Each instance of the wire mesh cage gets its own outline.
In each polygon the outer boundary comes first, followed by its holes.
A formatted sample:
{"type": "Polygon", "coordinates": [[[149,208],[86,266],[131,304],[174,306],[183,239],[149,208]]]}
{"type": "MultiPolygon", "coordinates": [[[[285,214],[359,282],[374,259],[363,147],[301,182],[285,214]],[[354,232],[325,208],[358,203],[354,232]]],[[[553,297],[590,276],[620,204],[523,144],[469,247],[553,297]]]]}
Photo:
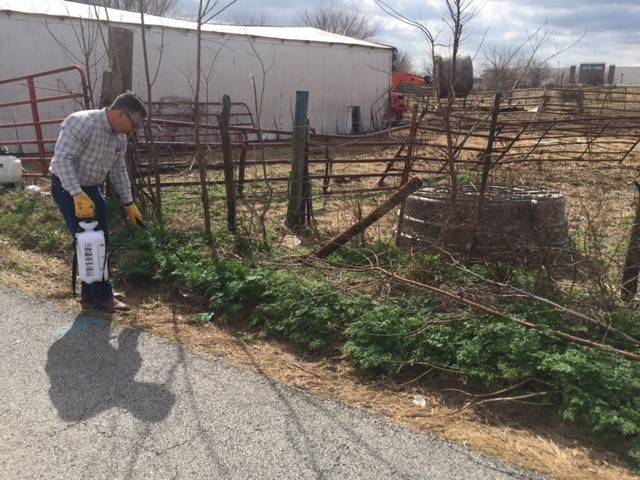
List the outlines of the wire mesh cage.
{"type": "Polygon", "coordinates": [[[565,208],[565,199],[561,193],[542,187],[488,186],[481,201],[481,192],[474,184],[460,185],[456,193],[455,208],[451,207],[451,188],[441,186],[431,186],[420,189],[406,200],[400,238],[401,244],[417,249],[443,248],[453,252],[466,252],[472,250],[475,255],[517,259],[526,259],[535,253],[552,250],[567,250],[570,245],[565,208]]]}

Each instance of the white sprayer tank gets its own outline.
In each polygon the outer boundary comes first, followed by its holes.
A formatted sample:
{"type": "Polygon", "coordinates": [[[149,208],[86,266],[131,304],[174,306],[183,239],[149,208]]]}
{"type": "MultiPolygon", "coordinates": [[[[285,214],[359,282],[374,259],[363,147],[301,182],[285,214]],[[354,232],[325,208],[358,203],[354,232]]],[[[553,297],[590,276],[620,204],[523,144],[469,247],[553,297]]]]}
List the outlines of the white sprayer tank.
{"type": "Polygon", "coordinates": [[[22,165],[20,159],[14,156],[0,154],[0,185],[13,185],[17,187],[22,187],[22,165]]]}
{"type": "Polygon", "coordinates": [[[80,227],[85,231],[76,233],[76,247],[78,267],[78,274],[81,280],[86,283],[91,283],[108,279],[108,270],[106,260],[106,244],[103,230],[94,230],[98,224],[97,220],[92,222],[79,222],[80,227]]]}

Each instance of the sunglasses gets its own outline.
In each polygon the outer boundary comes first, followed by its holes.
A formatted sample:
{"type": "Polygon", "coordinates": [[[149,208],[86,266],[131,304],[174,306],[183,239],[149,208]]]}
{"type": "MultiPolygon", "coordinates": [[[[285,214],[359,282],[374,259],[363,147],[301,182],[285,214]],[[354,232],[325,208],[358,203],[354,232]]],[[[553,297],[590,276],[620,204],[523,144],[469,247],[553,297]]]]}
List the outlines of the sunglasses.
{"type": "Polygon", "coordinates": [[[134,131],[139,127],[141,123],[136,123],[131,116],[126,110],[122,110],[122,111],[129,120],[131,123],[131,130],[134,131]]]}

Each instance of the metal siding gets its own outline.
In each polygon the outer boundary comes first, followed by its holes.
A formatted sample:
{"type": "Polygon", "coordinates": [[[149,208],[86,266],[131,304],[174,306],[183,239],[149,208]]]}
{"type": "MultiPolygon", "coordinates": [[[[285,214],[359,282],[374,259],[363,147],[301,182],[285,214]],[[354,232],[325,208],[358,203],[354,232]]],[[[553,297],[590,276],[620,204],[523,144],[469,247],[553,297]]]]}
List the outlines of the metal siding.
{"type": "Polygon", "coordinates": [[[620,85],[631,86],[640,86],[640,66],[626,67],[616,66],[615,78],[615,82],[620,85]]]}
{"type": "MultiPolygon", "coordinates": [[[[391,50],[324,44],[293,42],[260,38],[254,41],[255,49],[267,68],[261,120],[264,128],[291,128],[296,90],[308,90],[310,94],[309,115],[311,126],[320,132],[347,132],[350,127],[350,105],[360,105],[364,128],[369,128],[369,108],[386,90],[390,83],[391,50]]],[[[212,74],[202,83],[201,100],[220,101],[223,94],[228,94],[233,101],[246,102],[255,113],[251,75],[254,79],[259,93],[262,87],[262,69],[248,39],[214,33],[203,33],[203,71],[207,73],[213,64],[212,74]]],[[[60,49],[47,30],[43,17],[27,16],[14,13],[9,17],[2,13],[0,17],[0,50],[3,60],[0,78],[6,78],[75,63],[60,49]]],[[[154,99],[171,96],[193,98],[196,32],[166,28],[164,34],[162,60],[153,92],[154,99]]],[[[134,31],[134,47],[133,88],[146,99],[146,89],[140,29],[119,24],[134,31]]],[[[77,20],[71,19],[62,20],[49,18],[47,22],[50,28],[76,55],[80,56],[72,25],[78,25],[77,20]]],[[[161,28],[151,26],[146,31],[152,75],[155,70],[161,45],[161,28]]],[[[98,55],[103,61],[91,71],[97,93],[101,84],[95,74],[102,71],[104,60],[102,41],[98,40],[98,55]]]]}
{"type": "MultiPolygon", "coordinates": [[[[115,9],[63,0],[39,0],[35,1],[15,0],[0,0],[0,11],[6,11],[33,15],[48,16],[52,18],[61,17],[69,17],[77,19],[105,19],[109,18],[112,24],[126,24],[138,29],[141,22],[139,12],[115,9]]],[[[256,37],[305,42],[321,42],[329,44],[337,44],[356,45],[386,49],[392,49],[392,47],[386,46],[309,27],[289,27],[249,26],[207,23],[202,26],[202,31],[239,36],[251,35],[256,37]]],[[[197,26],[196,22],[146,14],[145,19],[145,25],[171,28],[181,30],[196,30],[197,26]]]]}

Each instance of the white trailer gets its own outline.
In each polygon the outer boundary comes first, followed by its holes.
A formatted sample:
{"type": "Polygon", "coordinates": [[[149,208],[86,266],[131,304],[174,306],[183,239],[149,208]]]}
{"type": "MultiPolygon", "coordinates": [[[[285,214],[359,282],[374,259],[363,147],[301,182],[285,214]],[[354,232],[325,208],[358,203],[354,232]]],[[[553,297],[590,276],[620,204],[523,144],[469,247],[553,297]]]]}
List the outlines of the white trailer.
{"type": "MultiPolygon", "coordinates": [[[[296,90],[309,91],[309,125],[322,133],[351,133],[353,112],[359,110],[362,130],[370,129],[370,109],[389,90],[393,48],[326,32],[312,28],[254,27],[223,25],[203,25],[203,68],[201,101],[220,101],[223,94],[228,94],[233,102],[245,102],[256,117],[259,112],[262,128],[291,129],[296,90]],[[254,97],[254,85],[260,100],[257,107],[254,97]]],[[[146,99],[146,86],[143,57],[140,14],[59,0],[0,0],[0,79],[7,78],[84,62],[84,54],[90,47],[89,71],[94,101],[97,105],[104,70],[108,68],[106,48],[109,26],[129,30],[133,33],[132,89],[146,99]]],[[[193,99],[196,67],[196,22],[146,15],[144,19],[151,71],[156,80],[153,86],[153,101],[168,98],[193,99]]],[[[19,93],[16,89],[0,88],[0,103],[12,101],[19,93]]],[[[44,87],[53,91],[65,89],[65,78],[57,78],[44,87]]],[[[16,109],[9,114],[4,108],[0,113],[0,122],[17,122],[16,109]]],[[[0,145],[3,137],[20,134],[0,129],[0,145]]],[[[61,111],[52,116],[61,116],[69,111],[61,111]]]]}

